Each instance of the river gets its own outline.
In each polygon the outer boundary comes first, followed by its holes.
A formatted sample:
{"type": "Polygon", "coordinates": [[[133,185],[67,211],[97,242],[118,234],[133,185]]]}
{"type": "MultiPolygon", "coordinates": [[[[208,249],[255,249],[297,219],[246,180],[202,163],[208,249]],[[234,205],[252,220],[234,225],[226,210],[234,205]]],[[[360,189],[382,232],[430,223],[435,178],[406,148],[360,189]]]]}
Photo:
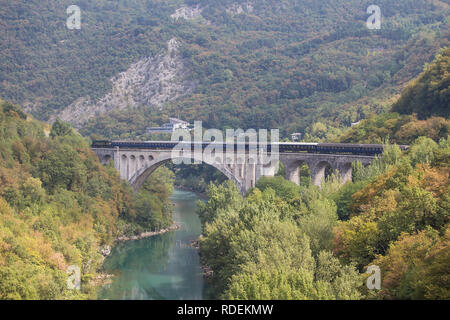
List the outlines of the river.
{"type": "Polygon", "coordinates": [[[179,225],[180,229],[145,239],[120,243],[113,248],[111,255],[106,258],[104,264],[104,272],[116,274],[111,283],[101,288],[98,295],[99,299],[130,299],[134,300],[189,299],[196,300],[208,298],[208,286],[203,277],[198,251],[190,246],[191,240],[196,240],[201,233],[201,223],[195,211],[198,196],[191,192],[175,189],[171,199],[174,204],[173,220],[179,225]]]}

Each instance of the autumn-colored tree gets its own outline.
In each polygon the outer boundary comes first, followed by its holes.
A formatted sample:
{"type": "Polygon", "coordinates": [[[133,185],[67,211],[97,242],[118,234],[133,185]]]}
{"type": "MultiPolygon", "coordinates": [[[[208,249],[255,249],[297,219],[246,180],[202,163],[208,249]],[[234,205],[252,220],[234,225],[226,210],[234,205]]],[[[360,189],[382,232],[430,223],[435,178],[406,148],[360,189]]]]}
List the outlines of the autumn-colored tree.
{"type": "Polygon", "coordinates": [[[381,267],[382,287],[380,294],[385,298],[392,299],[450,299],[450,273],[448,267],[450,263],[450,228],[447,229],[443,237],[439,237],[438,233],[431,229],[424,230],[412,235],[404,233],[399,239],[391,244],[387,253],[385,256],[378,256],[372,263],[381,267]]]}

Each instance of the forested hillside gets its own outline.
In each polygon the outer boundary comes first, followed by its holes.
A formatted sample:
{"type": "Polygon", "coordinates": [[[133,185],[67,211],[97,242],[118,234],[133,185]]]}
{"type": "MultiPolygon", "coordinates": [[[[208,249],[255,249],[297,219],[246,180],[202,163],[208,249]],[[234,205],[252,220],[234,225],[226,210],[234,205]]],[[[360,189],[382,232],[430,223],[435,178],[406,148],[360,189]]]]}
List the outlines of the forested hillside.
{"type": "Polygon", "coordinates": [[[59,121],[55,122],[51,128],[30,118],[16,105],[0,100],[0,299],[83,299],[96,297],[95,283],[103,260],[101,249],[111,245],[118,236],[144,231],[158,230],[171,224],[171,207],[168,197],[172,191],[173,174],[164,168],[154,173],[148,180],[139,194],[135,194],[126,183],[121,183],[117,171],[111,166],[103,167],[89,147],[89,141],[78,134],[68,125],[59,121]],[[66,269],[72,264],[81,268],[82,278],[81,290],[68,290],[66,269]]]}
{"type": "Polygon", "coordinates": [[[411,143],[420,136],[426,136],[437,142],[442,138],[446,138],[450,133],[450,47],[441,50],[432,63],[426,66],[425,70],[404,89],[400,97],[393,105],[390,112],[375,116],[363,121],[340,137],[337,141],[344,142],[373,143],[381,143],[387,139],[392,143],[405,144],[411,143]]]}
{"type": "Polygon", "coordinates": [[[385,145],[383,155],[366,167],[356,161],[352,166],[352,181],[342,185],[338,173],[332,174],[318,188],[308,180],[299,186],[280,177],[262,177],[244,199],[233,184],[227,183],[218,187],[211,185],[208,191],[209,201],[200,205],[199,212],[205,230],[200,245],[204,263],[213,269],[213,282],[217,296],[232,299],[450,299],[450,227],[450,142],[448,112],[449,48],[441,52],[422,74],[405,89],[392,108],[406,114],[388,113],[373,117],[354,127],[341,139],[345,142],[366,143],[381,143],[389,139],[395,142],[411,144],[409,150],[404,154],[397,145],[385,145]],[[381,290],[368,290],[364,282],[367,277],[366,271],[369,266],[379,266],[381,274],[381,290]]]}
{"type": "Polygon", "coordinates": [[[447,47],[437,56],[431,65],[426,66],[425,71],[404,90],[399,100],[393,106],[392,110],[404,114],[416,113],[421,119],[425,119],[431,116],[439,116],[449,118],[450,114],[450,47],[447,47]]]}
{"type": "MultiPolygon", "coordinates": [[[[76,0],[36,0],[18,1],[0,0],[0,97],[0,148],[0,299],[93,299],[100,281],[103,252],[120,236],[159,230],[173,224],[170,197],[174,183],[208,195],[208,200],[197,205],[203,228],[199,243],[202,262],[213,271],[211,281],[216,298],[241,299],[450,299],[450,135],[450,48],[450,7],[447,0],[377,0],[382,14],[381,30],[366,28],[368,0],[76,0]],[[167,122],[170,116],[190,121],[202,119],[204,128],[280,128],[282,140],[294,132],[302,132],[304,140],[351,143],[385,143],[384,154],[365,167],[357,161],[352,166],[352,180],[342,185],[339,173],[330,173],[319,188],[310,182],[307,165],[300,169],[301,185],[283,179],[283,167],[276,177],[262,177],[244,198],[232,181],[210,166],[164,166],[153,172],[137,194],[122,180],[112,163],[102,166],[90,148],[90,137],[146,139],[145,128],[167,122]],[[367,268],[372,265],[381,267],[381,290],[369,290],[365,284],[367,268]],[[82,268],[81,291],[67,289],[67,268],[72,265],[82,268]],[[69,30],[66,25],[68,6],[75,4],[81,9],[81,30],[69,30]],[[404,153],[396,144],[410,144],[404,153]],[[70,121],[78,130],[59,118],[70,121]]],[[[155,277],[172,285],[180,278],[155,277]]],[[[170,256],[174,251],[156,251],[170,256]]]]}
{"type": "Polygon", "coordinates": [[[332,175],[319,187],[310,184],[299,186],[280,177],[265,177],[260,179],[256,187],[244,199],[231,181],[219,187],[211,186],[208,192],[209,199],[206,204],[200,204],[199,213],[204,225],[204,232],[200,244],[203,261],[214,271],[212,281],[217,297],[232,299],[450,299],[449,267],[450,173],[450,138],[442,139],[438,144],[425,136],[416,140],[407,154],[403,154],[397,146],[386,146],[383,156],[367,167],[355,162],[352,181],[342,185],[339,176],[332,175]],[[381,290],[369,291],[364,282],[366,268],[372,264],[381,268],[381,290]]]}
{"type": "Polygon", "coordinates": [[[313,126],[342,129],[374,112],[383,112],[392,104],[391,98],[409,81],[421,72],[423,64],[430,61],[439,48],[448,44],[448,26],[449,6],[445,1],[405,0],[395,2],[384,0],[376,2],[383,12],[381,30],[366,29],[367,9],[371,2],[362,0],[312,1],[175,0],[165,1],[148,0],[96,1],[81,0],[77,2],[82,14],[81,30],[67,30],[66,25],[66,8],[73,3],[67,0],[24,1],[14,2],[3,0],[0,7],[0,93],[10,100],[24,104],[29,111],[41,120],[48,120],[67,108],[93,114],[108,102],[108,111],[119,105],[121,110],[96,117],[83,126],[83,133],[97,133],[112,137],[134,137],[150,125],[159,123],[161,118],[174,115],[189,120],[204,120],[205,127],[282,128],[285,133],[310,130],[313,126]],[[180,42],[179,52],[172,57],[167,56],[168,41],[172,39],[180,42]],[[174,67],[164,67],[164,60],[174,61],[174,67]],[[128,101],[132,110],[126,108],[128,101]]]}

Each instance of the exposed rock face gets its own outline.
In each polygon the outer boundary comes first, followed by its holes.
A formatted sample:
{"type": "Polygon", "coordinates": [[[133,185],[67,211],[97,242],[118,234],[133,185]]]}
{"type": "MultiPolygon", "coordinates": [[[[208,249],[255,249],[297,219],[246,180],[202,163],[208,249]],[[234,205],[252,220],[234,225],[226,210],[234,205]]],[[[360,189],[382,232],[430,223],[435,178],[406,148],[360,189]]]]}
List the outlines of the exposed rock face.
{"type": "Polygon", "coordinates": [[[143,59],[130,66],[128,70],[111,79],[113,89],[97,102],[93,102],[89,97],[81,97],[74,102],[56,116],[63,120],[72,123],[75,127],[79,127],[90,118],[96,115],[118,109],[133,108],[140,106],[157,108],[161,109],[166,102],[169,102],[193,92],[196,87],[197,83],[188,79],[189,71],[179,51],[180,43],[175,39],[171,39],[168,43],[168,52],[155,57],[151,57],[143,59]]]}
{"type": "Polygon", "coordinates": [[[170,16],[172,19],[177,20],[181,18],[183,18],[187,20],[192,20],[197,18],[201,16],[201,13],[204,9],[197,5],[198,6],[193,7],[187,6],[183,6],[178,9],[170,16]]]}
{"type": "MultiPolygon", "coordinates": [[[[198,18],[202,18],[201,12],[205,9],[198,5],[196,6],[188,6],[184,5],[176,10],[170,17],[177,22],[181,18],[188,20],[194,20],[198,18]]],[[[230,15],[235,15],[245,13],[252,13],[254,10],[254,5],[250,2],[246,2],[241,4],[237,3],[233,4],[225,10],[230,15]]],[[[199,21],[208,24],[212,24],[211,21],[199,21]]]]}
{"type": "Polygon", "coordinates": [[[111,253],[111,246],[107,245],[103,247],[103,249],[102,247],[100,251],[103,256],[105,256],[105,257],[110,255],[111,253]]]}
{"type": "Polygon", "coordinates": [[[246,2],[242,4],[234,4],[230,6],[230,7],[226,9],[226,12],[231,15],[235,15],[245,13],[252,13],[254,9],[253,5],[249,2],[246,2]]]}

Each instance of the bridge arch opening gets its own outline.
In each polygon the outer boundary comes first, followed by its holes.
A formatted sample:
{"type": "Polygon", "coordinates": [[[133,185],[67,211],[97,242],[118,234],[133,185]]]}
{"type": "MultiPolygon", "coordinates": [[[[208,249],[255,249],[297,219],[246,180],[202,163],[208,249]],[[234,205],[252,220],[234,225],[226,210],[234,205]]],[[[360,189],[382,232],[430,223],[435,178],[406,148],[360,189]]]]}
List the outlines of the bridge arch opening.
{"type": "MultiPolygon", "coordinates": [[[[175,174],[179,174],[180,169],[191,168],[194,166],[198,166],[199,170],[203,170],[200,168],[215,168],[207,170],[214,170],[210,173],[219,172],[222,177],[221,182],[227,179],[234,181],[240,191],[243,192],[244,188],[241,182],[234,174],[228,165],[219,162],[199,161],[196,163],[192,163],[194,159],[190,158],[179,157],[173,159],[169,156],[164,156],[166,157],[157,158],[151,161],[145,163],[144,167],[137,169],[132,175],[129,180],[132,187],[135,191],[138,191],[145,181],[155,170],[164,165],[176,170],[175,174]],[[173,163],[174,159],[181,160],[186,160],[179,164],[173,163]]],[[[200,177],[195,177],[199,182],[200,177]]]]}
{"type": "Polygon", "coordinates": [[[326,181],[334,172],[333,168],[329,162],[327,161],[320,161],[312,171],[312,181],[316,186],[320,186],[322,181],[326,181]]]}
{"type": "Polygon", "coordinates": [[[131,155],[130,157],[129,164],[129,173],[132,174],[136,171],[137,167],[136,166],[136,157],[135,155],[131,155]]]}
{"type": "Polygon", "coordinates": [[[278,170],[284,171],[285,178],[290,181],[295,183],[298,185],[308,186],[311,182],[311,170],[310,165],[307,161],[303,160],[295,160],[297,161],[292,161],[285,163],[280,162],[282,167],[278,170]]]}
{"type": "Polygon", "coordinates": [[[104,165],[109,164],[112,158],[110,155],[104,155],[102,159],[101,158],[101,163],[104,165]]]}
{"type": "Polygon", "coordinates": [[[139,168],[141,168],[145,166],[145,159],[144,155],[140,155],[139,158],[139,168]]]}

